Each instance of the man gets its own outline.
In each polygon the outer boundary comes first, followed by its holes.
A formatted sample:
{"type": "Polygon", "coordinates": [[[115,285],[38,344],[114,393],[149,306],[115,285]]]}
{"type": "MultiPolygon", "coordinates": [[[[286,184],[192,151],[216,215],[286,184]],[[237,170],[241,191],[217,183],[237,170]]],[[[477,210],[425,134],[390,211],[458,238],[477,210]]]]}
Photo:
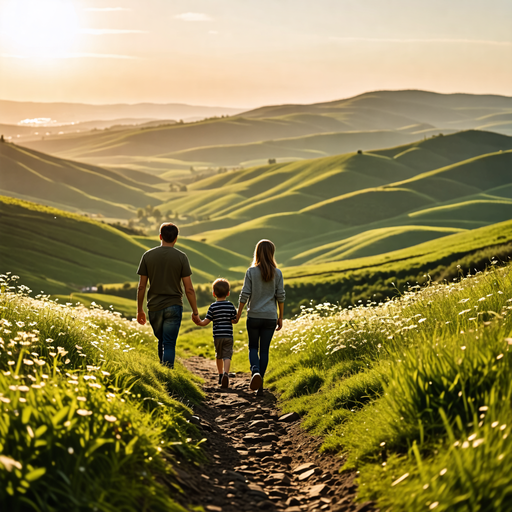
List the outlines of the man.
{"type": "Polygon", "coordinates": [[[144,326],[146,322],[146,316],[143,310],[143,303],[148,280],[150,284],[147,304],[150,323],[158,342],[158,351],[161,364],[174,368],[176,342],[181,324],[183,309],[183,297],[182,283],[189,303],[192,309],[192,320],[196,322],[200,321],[194,288],[190,277],[192,273],[186,254],[175,248],[179,231],[176,225],[171,222],[160,225],[160,235],[161,245],[148,251],[143,255],[137,272],[140,276],[137,297],[137,322],[144,326]]]}

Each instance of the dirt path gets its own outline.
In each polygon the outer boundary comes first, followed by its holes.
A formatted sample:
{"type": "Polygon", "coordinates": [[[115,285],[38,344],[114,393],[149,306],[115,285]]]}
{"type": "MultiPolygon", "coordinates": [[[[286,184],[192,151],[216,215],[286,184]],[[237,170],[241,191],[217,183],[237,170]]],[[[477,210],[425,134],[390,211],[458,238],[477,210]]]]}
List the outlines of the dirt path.
{"type": "Polygon", "coordinates": [[[299,418],[294,415],[283,416],[278,410],[275,396],[266,390],[264,397],[257,397],[249,389],[249,375],[239,373],[231,380],[229,389],[222,389],[218,386],[215,362],[194,356],[184,362],[191,371],[205,379],[204,391],[207,397],[202,405],[194,409],[193,420],[202,431],[207,440],[204,446],[209,462],[198,466],[181,464],[178,474],[178,479],[185,492],[183,505],[202,505],[206,510],[214,512],[273,511],[299,512],[304,511],[335,511],[366,512],[375,511],[371,503],[355,504],[356,488],[354,482],[355,474],[339,474],[338,470],[342,461],[336,456],[318,453],[320,440],[305,434],[299,427],[299,418]]]}

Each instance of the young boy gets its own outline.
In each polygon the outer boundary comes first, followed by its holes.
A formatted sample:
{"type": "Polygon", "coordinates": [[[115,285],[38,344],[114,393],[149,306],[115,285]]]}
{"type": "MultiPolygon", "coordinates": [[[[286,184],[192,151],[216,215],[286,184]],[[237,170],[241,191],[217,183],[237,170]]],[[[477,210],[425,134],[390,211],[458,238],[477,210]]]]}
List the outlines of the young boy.
{"type": "Polygon", "coordinates": [[[212,320],[213,324],[213,333],[216,356],[216,362],[219,375],[219,383],[223,389],[229,387],[229,374],[230,364],[233,352],[233,329],[232,324],[237,322],[237,312],[234,306],[230,301],[226,300],[230,293],[230,285],[227,280],[220,278],[212,284],[213,294],[217,301],[211,304],[204,320],[197,321],[197,325],[204,326],[208,325],[212,320]]]}

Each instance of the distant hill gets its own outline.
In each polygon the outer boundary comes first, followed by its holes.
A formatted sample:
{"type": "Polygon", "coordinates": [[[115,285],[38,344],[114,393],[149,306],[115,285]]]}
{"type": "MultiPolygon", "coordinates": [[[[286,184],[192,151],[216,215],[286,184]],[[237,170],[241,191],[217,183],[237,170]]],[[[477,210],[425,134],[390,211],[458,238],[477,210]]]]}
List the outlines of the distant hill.
{"type": "Polygon", "coordinates": [[[48,125],[43,124],[39,125],[21,124],[23,125],[0,124],[0,133],[4,138],[10,142],[20,143],[31,140],[41,140],[47,137],[56,136],[71,133],[81,133],[88,132],[92,130],[105,129],[115,130],[124,129],[137,125],[138,127],[155,126],[166,124],[175,124],[177,121],[164,120],[142,119],[114,119],[109,121],[101,120],[97,120],[82,122],[71,123],[62,125],[56,125],[52,124],[48,125]]]}
{"type": "Polygon", "coordinates": [[[225,118],[144,129],[137,127],[114,133],[71,134],[47,138],[29,143],[29,147],[49,153],[102,165],[139,164],[135,159],[159,158],[159,164],[168,162],[169,168],[196,166],[219,166],[258,165],[272,157],[279,161],[337,154],[345,152],[396,145],[440,133],[449,134],[460,130],[479,129],[512,135],[512,98],[501,96],[458,94],[440,94],[422,91],[377,91],[342,100],[308,105],[280,105],[263,107],[225,118]]]}
{"type": "Polygon", "coordinates": [[[351,98],[308,105],[280,105],[263,107],[240,114],[247,118],[262,118],[301,114],[346,114],[343,118],[351,120],[366,117],[370,119],[375,116],[380,119],[390,116],[397,118],[401,116],[417,123],[426,123],[436,126],[444,126],[448,127],[449,123],[456,123],[457,129],[475,127],[462,124],[484,117],[497,114],[508,113],[512,112],[512,98],[508,96],[464,94],[442,94],[433,92],[417,90],[399,90],[397,91],[377,91],[365,93],[351,98]]]}
{"type": "Polygon", "coordinates": [[[24,119],[43,118],[50,118],[60,123],[79,122],[100,120],[110,120],[126,118],[143,119],[171,119],[202,118],[226,115],[235,115],[243,110],[236,108],[208,106],[199,106],[176,103],[163,104],[149,103],[127,104],[106,104],[102,105],[78,103],[48,102],[27,102],[0,100],[0,123],[9,124],[16,124],[24,119]]]}
{"type": "Polygon", "coordinates": [[[135,210],[148,204],[155,206],[161,202],[150,194],[159,191],[144,180],[142,173],[132,173],[132,178],[118,172],[91,165],[65,160],[9,143],[0,143],[0,194],[25,199],[75,212],[83,212],[117,218],[130,218],[135,216],[135,210]]]}
{"type": "MultiPolygon", "coordinates": [[[[11,272],[21,277],[21,283],[31,287],[37,294],[42,290],[47,293],[62,294],[79,291],[82,287],[138,280],[136,270],[142,254],[148,249],[159,245],[158,238],[131,237],[105,224],[71,213],[21,200],[0,196],[0,239],[0,273],[11,272]]],[[[184,250],[189,257],[192,266],[194,283],[210,283],[220,275],[233,279],[243,278],[245,268],[249,263],[249,259],[220,248],[210,247],[200,242],[190,241],[180,237],[176,248],[184,250]]]]}

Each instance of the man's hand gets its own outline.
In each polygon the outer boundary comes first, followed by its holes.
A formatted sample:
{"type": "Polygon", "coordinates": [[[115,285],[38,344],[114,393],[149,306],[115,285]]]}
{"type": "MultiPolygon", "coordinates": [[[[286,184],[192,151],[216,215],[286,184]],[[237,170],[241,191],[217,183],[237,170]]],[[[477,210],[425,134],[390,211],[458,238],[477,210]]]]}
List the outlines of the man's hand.
{"type": "Polygon", "coordinates": [[[239,318],[237,314],[237,317],[231,320],[232,324],[237,324],[239,322],[239,318]]]}
{"type": "Polygon", "coordinates": [[[278,331],[282,329],[283,324],[283,320],[282,318],[278,318],[277,323],[276,331],[277,330],[278,331]]]}
{"type": "Polygon", "coordinates": [[[137,322],[141,325],[145,325],[146,323],[146,314],[143,312],[145,311],[138,311],[137,314],[137,322]]]}
{"type": "Polygon", "coordinates": [[[192,320],[196,325],[201,325],[199,324],[200,320],[200,317],[198,312],[194,313],[194,311],[191,316],[192,320]]]}

